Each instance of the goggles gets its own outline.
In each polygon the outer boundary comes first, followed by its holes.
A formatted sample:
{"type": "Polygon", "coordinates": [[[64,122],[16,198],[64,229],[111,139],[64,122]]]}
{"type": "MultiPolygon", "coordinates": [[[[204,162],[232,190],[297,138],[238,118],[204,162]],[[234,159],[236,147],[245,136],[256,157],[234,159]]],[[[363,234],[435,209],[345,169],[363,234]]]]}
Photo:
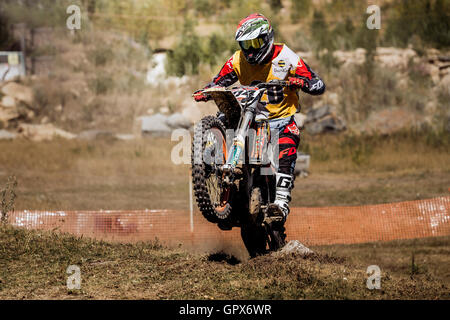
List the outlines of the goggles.
{"type": "Polygon", "coordinates": [[[263,39],[259,38],[257,38],[255,39],[249,40],[239,41],[240,46],[245,50],[247,50],[251,47],[257,49],[261,48],[264,44],[264,43],[263,39]]]}

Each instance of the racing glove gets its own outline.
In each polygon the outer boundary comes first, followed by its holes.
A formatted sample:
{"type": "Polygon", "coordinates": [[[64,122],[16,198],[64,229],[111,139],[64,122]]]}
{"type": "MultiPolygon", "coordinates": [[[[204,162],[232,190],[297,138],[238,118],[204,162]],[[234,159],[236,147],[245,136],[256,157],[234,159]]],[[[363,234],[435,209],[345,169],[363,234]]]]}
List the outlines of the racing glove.
{"type": "Polygon", "coordinates": [[[210,98],[204,94],[202,89],[198,90],[193,93],[194,100],[197,102],[204,102],[209,101],[210,98]]]}
{"type": "Polygon", "coordinates": [[[290,88],[295,89],[309,88],[309,83],[305,80],[300,78],[294,77],[290,77],[288,78],[289,86],[290,88]]]}

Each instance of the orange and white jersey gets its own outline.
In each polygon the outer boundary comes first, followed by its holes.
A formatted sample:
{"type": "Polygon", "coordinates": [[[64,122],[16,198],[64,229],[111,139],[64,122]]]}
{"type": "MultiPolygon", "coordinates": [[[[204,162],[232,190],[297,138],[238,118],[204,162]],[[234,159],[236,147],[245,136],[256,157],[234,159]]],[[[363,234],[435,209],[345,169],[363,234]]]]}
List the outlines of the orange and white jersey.
{"type": "MultiPolygon", "coordinates": [[[[301,89],[310,94],[319,94],[323,93],[325,86],[322,81],[299,56],[284,44],[275,44],[273,54],[270,60],[264,64],[249,64],[245,58],[241,50],[237,51],[226,63],[223,67],[220,72],[208,86],[214,85],[229,86],[237,81],[244,85],[249,85],[254,81],[267,82],[271,80],[287,80],[288,77],[298,77],[303,79],[309,83],[308,88],[301,89]]],[[[268,114],[268,118],[272,119],[289,117],[296,113],[299,103],[299,98],[297,90],[288,88],[280,88],[269,89],[260,101],[267,103],[263,112],[268,114]]]]}

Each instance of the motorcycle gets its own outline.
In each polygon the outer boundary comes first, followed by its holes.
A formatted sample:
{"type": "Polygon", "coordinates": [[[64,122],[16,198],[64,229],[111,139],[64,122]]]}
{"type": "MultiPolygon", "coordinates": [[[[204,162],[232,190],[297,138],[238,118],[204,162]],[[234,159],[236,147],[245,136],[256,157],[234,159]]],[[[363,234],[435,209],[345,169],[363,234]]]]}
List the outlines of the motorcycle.
{"type": "Polygon", "coordinates": [[[200,211],[208,221],[217,224],[221,230],[230,230],[234,227],[240,227],[242,240],[250,256],[253,257],[277,250],[284,246],[286,237],[284,225],[281,217],[270,215],[269,205],[274,202],[276,182],[275,176],[276,166],[273,154],[278,155],[274,149],[277,145],[277,139],[271,131],[267,118],[263,111],[265,102],[261,101],[264,94],[271,86],[288,86],[288,81],[273,80],[269,82],[253,83],[249,86],[239,86],[230,88],[212,87],[198,91],[194,94],[202,94],[213,100],[220,111],[217,116],[205,116],[194,128],[194,136],[192,144],[192,174],[194,194],[200,211]]]}

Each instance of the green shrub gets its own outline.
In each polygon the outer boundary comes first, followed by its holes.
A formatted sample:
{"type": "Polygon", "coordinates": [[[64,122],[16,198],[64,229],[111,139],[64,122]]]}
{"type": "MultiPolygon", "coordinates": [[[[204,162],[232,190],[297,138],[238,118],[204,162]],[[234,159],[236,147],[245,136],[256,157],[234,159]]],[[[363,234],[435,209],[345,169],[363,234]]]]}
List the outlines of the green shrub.
{"type": "Polygon", "coordinates": [[[114,58],[114,54],[111,48],[109,47],[98,47],[96,48],[90,52],[89,56],[96,67],[97,66],[101,66],[105,65],[109,62],[114,58]]]}
{"type": "Polygon", "coordinates": [[[334,43],[334,47],[343,50],[351,50],[356,48],[355,35],[355,27],[351,19],[348,16],[344,21],[338,22],[331,32],[331,37],[334,43]]]}
{"type": "Polygon", "coordinates": [[[187,19],[185,25],[182,35],[177,43],[172,50],[168,52],[167,59],[166,70],[169,75],[182,76],[188,74],[198,74],[200,63],[208,63],[214,68],[218,63],[222,65],[233,52],[239,48],[232,35],[226,36],[218,33],[214,33],[210,36],[206,38],[201,38],[194,33],[192,23],[187,19]]]}
{"type": "Polygon", "coordinates": [[[346,157],[350,156],[353,163],[358,166],[365,164],[369,161],[370,157],[373,153],[373,151],[377,138],[378,137],[364,137],[366,136],[359,137],[352,135],[346,135],[341,143],[340,142],[341,157],[346,157]]]}
{"type": "Polygon", "coordinates": [[[194,0],[194,7],[197,12],[201,15],[205,17],[209,17],[211,15],[215,13],[215,9],[214,2],[216,1],[206,0],[194,0]]]}
{"type": "Polygon", "coordinates": [[[313,147],[311,151],[311,157],[318,161],[323,162],[327,161],[330,159],[330,155],[326,150],[325,148],[321,147],[313,147]]]}
{"type": "Polygon", "coordinates": [[[32,28],[41,27],[52,27],[65,26],[67,17],[66,10],[69,5],[74,4],[81,6],[80,1],[61,0],[57,1],[51,0],[37,0],[29,1],[11,0],[6,2],[0,3],[0,9],[5,11],[11,23],[19,23],[26,22],[28,27],[32,28]]]}
{"type": "Polygon", "coordinates": [[[446,0],[437,0],[433,1],[429,0],[415,1],[402,0],[391,4],[391,13],[387,21],[387,28],[384,39],[384,44],[386,45],[406,47],[413,40],[412,36],[417,35],[425,43],[434,47],[441,48],[450,46],[450,2],[446,0]]]}
{"type": "Polygon", "coordinates": [[[308,17],[311,9],[311,0],[292,0],[291,14],[290,16],[292,23],[298,23],[300,19],[302,19],[308,17]]]}
{"type": "Polygon", "coordinates": [[[268,0],[268,2],[270,6],[274,11],[276,13],[278,13],[283,7],[282,1],[280,0],[268,0]]]}
{"type": "Polygon", "coordinates": [[[201,42],[199,37],[195,35],[191,34],[183,37],[183,39],[177,43],[174,49],[168,53],[167,60],[167,73],[171,75],[182,76],[186,74],[198,74],[199,66],[202,59],[203,61],[203,55],[201,42]]]}
{"type": "Polygon", "coordinates": [[[182,76],[186,74],[198,74],[199,66],[204,57],[203,54],[203,49],[201,39],[194,33],[194,24],[192,20],[186,19],[184,24],[183,31],[178,41],[174,46],[173,50],[169,51],[167,56],[166,71],[170,75],[182,76]]]}
{"type": "Polygon", "coordinates": [[[9,28],[9,20],[7,16],[4,12],[0,11],[0,48],[2,48],[2,50],[12,50],[15,44],[15,41],[11,32],[9,28]]]}
{"type": "Polygon", "coordinates": [[[312,23],[311,24],[310,32],[314,35],[313,39],[316,43],[316,52],[317,52],[323,49],[335,49],[332,47],[332,43],[327,23],[326,24],[324,13],[318,10],[314,10],[312,23]]]}
{"type": "Polygon", "coordinates": [[[107,94],[106,93],[114,88],[114,81],[109,75],[99,74],[97,77],[90,81],[90,86],[93,92],[97,95],[107,94]]]}
{"type": "Polygon", "coordinates": [[[229,58],[230,55],[240,48],[237,43],[232,36],[228,37],[217,33],[213,33],[207,41],[207,45],[205,49],[205,56],[209,61],[212,68],[218,63],[225,63],[222,60],[229,58]]]}

